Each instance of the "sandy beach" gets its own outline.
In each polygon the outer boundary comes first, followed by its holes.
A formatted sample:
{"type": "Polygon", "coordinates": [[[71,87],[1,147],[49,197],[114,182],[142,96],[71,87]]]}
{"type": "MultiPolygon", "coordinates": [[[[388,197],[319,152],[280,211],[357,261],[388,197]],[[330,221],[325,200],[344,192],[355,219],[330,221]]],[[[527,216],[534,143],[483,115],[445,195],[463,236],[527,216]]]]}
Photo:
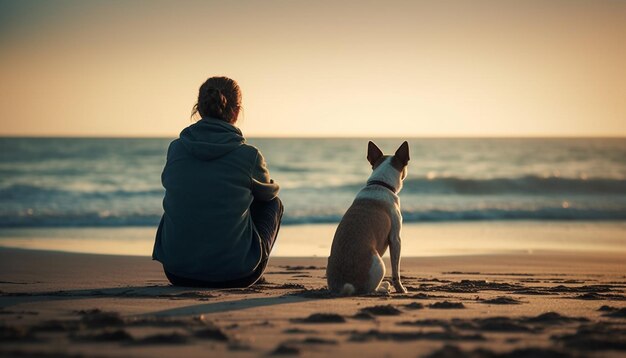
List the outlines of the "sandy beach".
{"type": "Polygon", "coordinates": [[[38,357],[171,357],[296,355],[300,356],[435,357],[553,357],[584,356],[619,357],[626,353],[626,261],[622,253],[537,251],[532,253],[409,258],[403,260],[402,274],[409,293],[352,297],[332,297],[325,289],[325,258],[272,258],[263,282],[247,289],[196,289],[171,287],[166,280],[159,264],[146,257],[68,253],[2,248],[0,252],[0,326],[1,356],[38,357]]]}
{"type": "Polygon", "coordinates": [[[181,358],[210,357],[503,358],[626,357],[626,40],[626,0],[478,1],[210,1],[0,0],[0,213],[0,358],[181,358]],[[384,280],[391,281],[391,251],[396,286],[402,290],[344,297],[327,288],[327,265],[332,289],[350,284],[358,292],[367,277],[374,292],[383,287],[380,260],[370,262],[373,246],[387,265],[384,280]],[[173,286],[164,274],[162,261],[174,282],[216,281],[242,287],[260,276],[253,286],[228,290],[173,286]]]}

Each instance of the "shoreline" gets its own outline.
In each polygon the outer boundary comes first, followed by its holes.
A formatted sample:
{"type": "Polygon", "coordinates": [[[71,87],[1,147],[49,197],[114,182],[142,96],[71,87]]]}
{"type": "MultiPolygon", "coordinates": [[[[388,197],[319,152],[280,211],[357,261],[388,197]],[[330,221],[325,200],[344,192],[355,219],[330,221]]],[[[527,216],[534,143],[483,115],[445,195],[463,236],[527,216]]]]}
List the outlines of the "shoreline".
{"type": "MultiPolygon", "coordinates": [[[[403,248],[402,257],[459,256],[482,254],[532,253],[536,251],[607,252],[620,252],[626,254],[626,221],[513,221],[452,222],[434,223],[404,223],[402,232],[403,248]]],[[[142,256],[151,256],[155,227],[116,227],[72,228],[0,228],[0,247],[84,253],[142,256]]],[[[337,224],[282,225],[272,256],[279,257],[327,257],[337,224]]]]}
{"type": "Polygon", "coordinates": [[[336,298],[325,291],[325,258],[272,257],[262,283],[243,289],[210,289],[175,287],[169,285],[159,264],[148,257],[84,254],[12,249],[0,249],[0,326],[4,336],[0,356],[37,356],[168,357],[176,354],[192,357],[216,356],[253,357],[281,355],[301,356],[426,357],[454,357],[472,354],[479,357],[492,357],[496,354],[509,354],[513,356],[620,357],[626,350],[626,262],[621,253],[574,253],[536,252],[531,255],[523,254],[404,258],[401,269],[403,281],[409,292],[336,298]]]}

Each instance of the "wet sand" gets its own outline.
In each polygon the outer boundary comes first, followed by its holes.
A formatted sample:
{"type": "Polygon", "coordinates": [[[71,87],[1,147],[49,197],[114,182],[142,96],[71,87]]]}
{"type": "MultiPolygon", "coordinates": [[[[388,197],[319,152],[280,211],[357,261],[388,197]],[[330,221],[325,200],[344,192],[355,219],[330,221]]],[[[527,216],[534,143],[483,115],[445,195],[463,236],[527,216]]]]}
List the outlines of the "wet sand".
{"type": "MultiPolygon", "coordinates": [[[[536,221],[511,220],[507,221],[473,221],[404,223],[402,229],[402,257],[496,254],[504,254],[539,251],[556,251],[563,250],[585,252],[620,252],[626,255],[626,221],[536,221]]],[[[154,243],[155,227],[62,227],[58,228],[0,228],[0,247],[102,254],[145,256],[151,254],[154,243]]],[[[272,253],[278,257],[299,257],[304,254],[311,257],[327,257],[338,224],[308,224],[304,225],[285,225],[281,227],[280,234],[272,253]]]]}
{"type": "Polygon", "coordinates": [[[531,253],[409,258],[402,260],[402,274],[409,294],[374,295],[355,297],[333,297],[325,288],[325,258],[273,258],[263,282],[247,289],[196,289],[171,287],[166,280],[159,264],[146,257],[78,254],[0,248],[0,355],[34,357],[107,357],[236,356],[249,357],[283,355],[301,356],[428,357],[581,357],[585,356],[618,357],[626,354],[626,258],[623,253],[535,251],[531,253]]]}

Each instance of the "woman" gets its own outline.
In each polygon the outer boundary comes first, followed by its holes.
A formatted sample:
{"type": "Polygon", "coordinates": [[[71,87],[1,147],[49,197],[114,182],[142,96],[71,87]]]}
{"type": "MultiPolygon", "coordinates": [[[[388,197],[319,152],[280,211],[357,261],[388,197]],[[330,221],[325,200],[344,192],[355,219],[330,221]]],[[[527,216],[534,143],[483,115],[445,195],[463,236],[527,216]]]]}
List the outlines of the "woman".
{"type": "Polygon", "coordinates": [[[164,213],[157,232],[153,253],[153,259],[160,261],[168,278],[173,285],[199,287],[246,287],[252,285],[262,276],[279,229],[283,208],[278,196],[279,186],[271,179],[263,157],[257,148],[247,144],[240,130],[235,126],[241,107],[241,90],[234,80],[224,77],[211,77],[200,88],[197,102],[191,115],[199,114],[201,119],[183,130],[178,138],[171,143],[168,150],[166,164],[162,174],[162,184],[166,190],[163,202],[164,213]]]}

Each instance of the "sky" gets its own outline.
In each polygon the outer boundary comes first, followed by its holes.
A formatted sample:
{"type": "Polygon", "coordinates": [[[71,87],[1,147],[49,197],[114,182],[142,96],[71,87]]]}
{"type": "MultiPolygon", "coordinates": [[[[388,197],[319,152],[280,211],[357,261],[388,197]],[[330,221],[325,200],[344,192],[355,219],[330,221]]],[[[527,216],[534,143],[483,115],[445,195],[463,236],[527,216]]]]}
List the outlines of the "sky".
{"type": "Polygon", "coordinates": [[[189,117],[200,85],[210,76],[223,75],[235,79],[242,88],[244,113],[238,124],[246,136],[288,137],[331,136],[335,137],[626,136],[626,1],[613,0],[427,1],[172,1],[62,1],[0,1],[0,136],[68,136],[173,137],[194,121],[189,117]]]}

